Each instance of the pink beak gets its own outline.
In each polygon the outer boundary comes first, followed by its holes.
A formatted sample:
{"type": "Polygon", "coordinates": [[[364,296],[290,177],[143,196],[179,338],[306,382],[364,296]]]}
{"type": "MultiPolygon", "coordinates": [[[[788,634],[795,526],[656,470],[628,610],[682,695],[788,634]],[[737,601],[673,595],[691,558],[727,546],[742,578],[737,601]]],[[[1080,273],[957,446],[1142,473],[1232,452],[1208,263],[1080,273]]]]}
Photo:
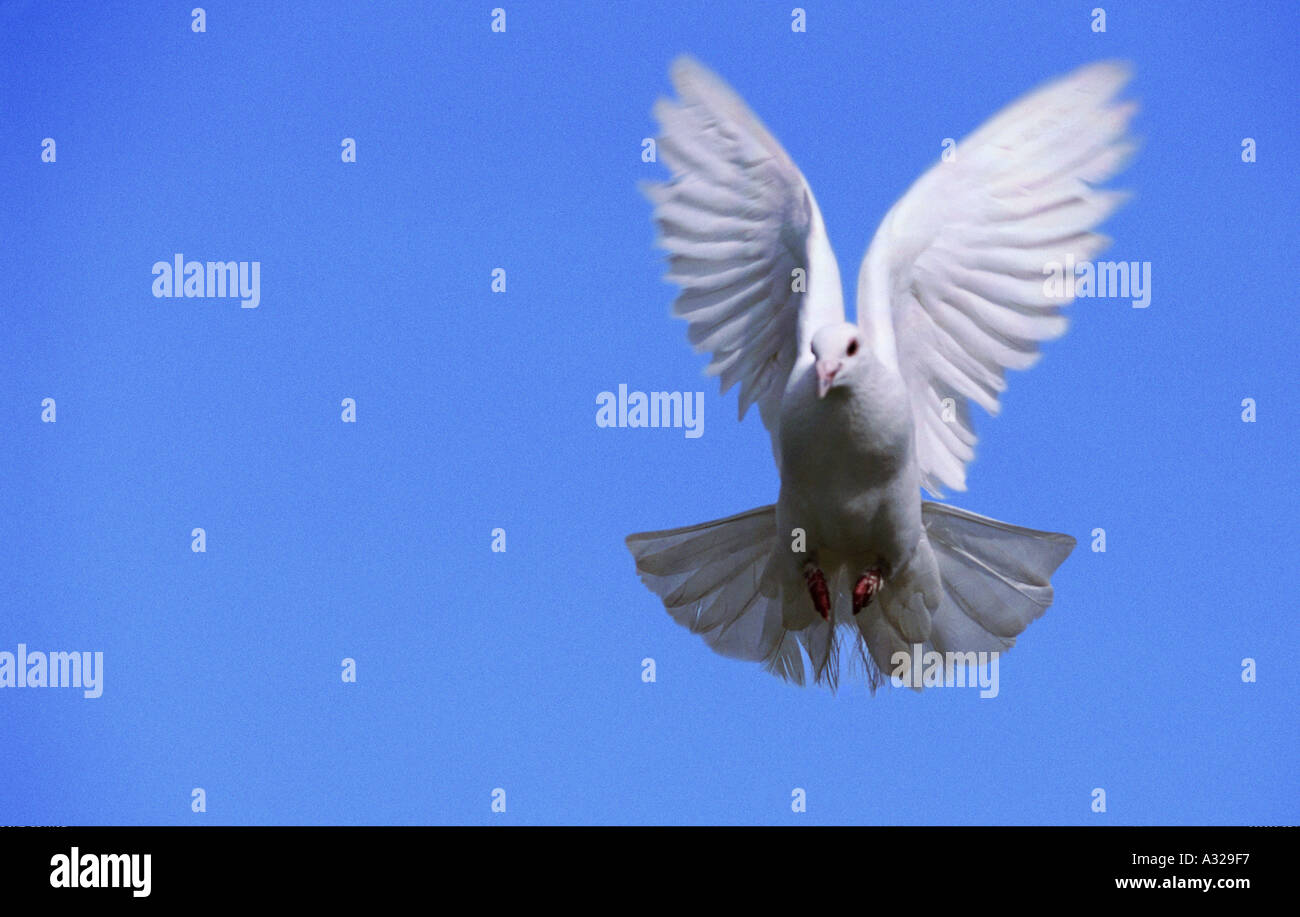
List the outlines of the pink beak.
{"type": "Polygon", "coordinates": [[[842,367],[842,363],[838,360],[818,360],[815,365],[818,378],[818,398],[823,399],[831,387],[835,377],[842,367]]]}

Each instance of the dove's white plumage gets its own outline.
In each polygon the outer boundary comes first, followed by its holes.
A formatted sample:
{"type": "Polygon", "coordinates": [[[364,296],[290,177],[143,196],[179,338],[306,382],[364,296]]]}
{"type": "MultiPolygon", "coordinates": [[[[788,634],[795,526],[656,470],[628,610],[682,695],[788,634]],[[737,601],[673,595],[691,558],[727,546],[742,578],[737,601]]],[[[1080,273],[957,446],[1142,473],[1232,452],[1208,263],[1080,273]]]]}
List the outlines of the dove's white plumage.
{"type": "Polygon", "coordinates": [[[858,325],[846,324],[838,268],[812,190],[787,154],[733,91],[699,63],[681,58],[671,71],[679,99],[657,103],[660,154],[673,173],[670,181],[646,187],[669,259],[667,279],[682,286],[673,312],[688,321],[688,338],[697,350],[710,352],[724,392],[739,383],[739,416],[757,403],[783,482],[777,504],[703,525],[628,537],[639,573],[675,617],[723,655],[760,661],[785,678],[804,683],[806,660],[816,681],[838,684],[843,630],[853,634],[846,647],[875,688],[896,657],[916,646],[954,652],[1003,651],[1053,601],[1049,577],[1075,546],[1069,536],[1020,528],[921,499],[920,490],[962,489],[976,440],[969,421],[969,401],[996,414],[1006,369],[1026,369],[1038,360],[1038,343],[1064,333],[1063,300],[1044,294],[1044,265],[1089,261],[1107,241],[1092,231],[1123,198],[1094,186],[1118,171],[1132,149],[1123,136],[1135,106],[1112,101],[1129,76],[1122,64],[1100,63],[1083,68],[1011,105],[956,147],[954,157],[929,169],[885,216],[863,260],[857,283],[858,325]],[[883,584],[858,614],[850,606],[854,580],[868,570],[883,572],[883,584]],[[818,608],[805,578],[812,569],[825,572],[831,608],[818,608]]]}

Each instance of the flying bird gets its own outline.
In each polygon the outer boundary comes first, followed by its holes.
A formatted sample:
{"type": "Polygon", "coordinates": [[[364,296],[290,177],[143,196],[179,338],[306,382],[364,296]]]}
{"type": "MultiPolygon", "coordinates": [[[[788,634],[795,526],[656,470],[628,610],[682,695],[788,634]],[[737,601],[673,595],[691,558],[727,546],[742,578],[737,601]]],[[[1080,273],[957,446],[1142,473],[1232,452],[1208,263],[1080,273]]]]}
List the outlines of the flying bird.
{"type": "Polygon", "coordinates": [[[723,656],[761,662],[769,672],[803,685],[808,675],[835,690],[844,661],[859,664],[872,691],[915,652],[1003,652],[1052,602],[1051,576],[1076,545],[1073,537],[1011,525],[921,497],[966,489],[966,467],[975,455],[970,403],[996,416],[1007,369],[1026,370],[1039,359],[1039,342],[1064,334],[1067,299],[1044,285],[1045,266],[1088,261],[1110,241],[1093,231],[1126,197],[1097,187],[1120,169],[1134,149],[1125,132],[1137,105],[1114,99],[1130,78],[1126,65],[1093,63],[1031,93],[989,120],[920,177],[882,219],[858,271],[856,324],[846,321],[839,270],[813,192],[787,153],[733,90],[700,63],[682,57],[670,69],[678,99],[657,102],[658,151],[672,178],[645,186],[669,263],[665,279],[681,287],[673,307],[696,351],[712,353],[707,372],[719,376],[723,394],[739,384],[739,417],[757,404],[782,481],[776,504],[690,527],[634,534],[626,539],[641,578],[675,618],[723,656]]]}

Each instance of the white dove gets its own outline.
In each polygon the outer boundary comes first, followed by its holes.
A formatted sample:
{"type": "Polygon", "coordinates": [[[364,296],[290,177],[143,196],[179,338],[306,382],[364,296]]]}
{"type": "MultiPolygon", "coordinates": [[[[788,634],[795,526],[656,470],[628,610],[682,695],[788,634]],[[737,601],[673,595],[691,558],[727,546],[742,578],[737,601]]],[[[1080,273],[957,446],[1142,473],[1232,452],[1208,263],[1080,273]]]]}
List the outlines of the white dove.
{"type": "Polygon", "coordinates": [[[739,382],[739,416],[756,403],[771,440],[782,483],[777,504],[687,528],[635,534],[626,538],[640,576],[676,619],[725,656],[762,662],[769,671],[803,685],[806,657],[817,683],[838,684],[843,632],[873,691],[919,647],[944,653],[1003,652],[1053,601],[1050,577],[1076,544],[1066,535],[1021,528],[921,498],[921,488],[940,498],[942,486],[965,491],[965,466],[974,456],[969,400],[996,415],[1007,369],[1026,369],[1039,359],[1038,342],[1064,333],[1066,297],[1048,295],[1046,266],[1088,261],[1109,241],[1092,231],[1125,197],[1094,186],[1117,172],[1134,148],[1123,136],[1136,105],[1111,103],[1128,79],[1127,67],[1110,61],[1086,66],[1007,107],[926,172],[886,214],[865,254],[857,285],[858,324],[846,323],[839,271],[813,193],[789,156],[734,92],[701,64],[683,57],[671,67],[679,101],[658,101],[659,152],[673,173],[670,181],[645,187],[671,264],[665,279],[682,287],[672,311],[689,322],[688,338],[698,351],[712,351],[708,372],[719,375],[723,393],[739,382]]]}

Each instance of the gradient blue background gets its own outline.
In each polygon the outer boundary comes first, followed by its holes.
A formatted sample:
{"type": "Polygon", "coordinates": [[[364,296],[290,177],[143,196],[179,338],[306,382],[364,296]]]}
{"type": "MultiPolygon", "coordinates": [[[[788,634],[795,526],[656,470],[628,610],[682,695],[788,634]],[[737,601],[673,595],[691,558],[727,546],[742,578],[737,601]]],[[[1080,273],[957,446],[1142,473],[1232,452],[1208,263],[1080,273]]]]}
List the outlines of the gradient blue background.
{"type": "Polygon", "coordinates": [[[506,3],[508,33],[492,34],[488,4],[209,3],[207,34],[191,34],[187,4],[0,3],[0,476],[0,649],[103,650],[105,695],[89,701],[73,690],[0,690],[0,823],[1124,823],[1292,823],[1297,822],[1296,403],[1297,304],[1296,4],[1108,4],[1108,33],[1090,31],[1089,3],[808,4],[808,34],[791,34],[788,3],[506,3]],[[1016,523],[1073,533],[1081,545],[1056,576],[1057,602],[1001,663],[1001,694],[800,689],[713,653],[670,619],[634,574],[623,536],[727,515],[774,501],[778,482],[756,411],[742,425],[686,344],[636,181],[664,174],[639,158],[671,58],[691,51],[735,85],[791,152],[817,194],[847,281],[883,213],[941,151],[1025,91],[1082,63],[1110,56],[1134,61],[1143,153],[1115,184],[1137,194],[1104,228],[1117,242],[1103,257],[1153,263],[1153,301],[1079,300],[1071,330],[1032,372],[1012,375],[999,420],[979,416],[980,451],[958,505],[1016,523]],[[236,300],[153,299],[151,265],[173,256],[261,261],[262,306],[242,311],[236,300]],[[705,434],[596,428],[595,395],[617,387],[705,391],[705,434]],[[491,788],[507,788],[508,814],[489,813],[491,788]],[[340,163],[341,138],[357,138],[358,164],[340,163]],[[340,400],[357,398],[359,423],[340,423],[340,400]],[[358,660],[359,683],[340,683],[341,658],[358,660]],[[193,526],[207,529],[208,553],[190,553],[193,526]],[[1242,398],[1258,399],[1258,423],[1240,422],[1242,398]],[[208,813],[190,813],[191,788],[207,790],[208,813]],[[58,399],[58,423],[39,422],[45,396],[58,399]],[[790,813],[794,786],[808,790],[808,813],[790,813]],[[508,293],[489,292],[494,267],[508,270],[508,293]],[[1108,531],[1107,553],[1087,549],[1094,526],[1108,531]],[[1240,162],[1245,136],[1257,138],[1259,162],[1240,162]],[[1246,656],[1258,659],[1259,683],[1239,679],[1246,656]],[[507,529],[508,553],[489,551],[495,526],[507,529]],[[57,139],[57,164],[39,161],[45,136],[57,139]],[[645,656],[657,659],[658,683],[639,680],[645,656]],[[1108,791],[1108,813],[1089,811],[1096,786],[1108,791]]]}

